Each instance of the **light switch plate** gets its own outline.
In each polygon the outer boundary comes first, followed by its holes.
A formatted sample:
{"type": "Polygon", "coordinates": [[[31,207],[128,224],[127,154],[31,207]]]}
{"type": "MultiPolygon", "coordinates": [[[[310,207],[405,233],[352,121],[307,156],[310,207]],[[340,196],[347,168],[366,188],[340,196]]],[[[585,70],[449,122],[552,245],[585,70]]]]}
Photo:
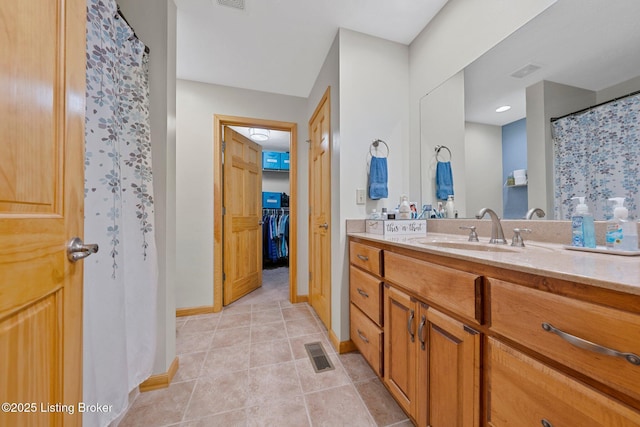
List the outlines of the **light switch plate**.
{"type": "Polygon", "coordinates": [[[365,203],[365,190],[363,189],[356,189],[356,204],[360,205],[364,205],[365,203]]]}

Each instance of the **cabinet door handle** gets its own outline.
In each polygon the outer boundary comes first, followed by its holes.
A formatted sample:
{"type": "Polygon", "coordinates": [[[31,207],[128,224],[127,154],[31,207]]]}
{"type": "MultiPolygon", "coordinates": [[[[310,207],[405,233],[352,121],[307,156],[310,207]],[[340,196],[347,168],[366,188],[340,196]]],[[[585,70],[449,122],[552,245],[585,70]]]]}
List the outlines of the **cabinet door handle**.
{"type": "Polygon", "coordinates": [[[369,341],[362,333],[358,328],[357,331],[357,332],[359,336],[364,342],[368,344],[369,342],[369,341]]]}
{"type": "Polygon", "coordinates": [[[633,353],[628,353],[622,352],[606,347],[567,333],[555,327],[548,323],[544,322],[541,326],[545,331],[554,333],[569,343],[579,348],[605,355],[624,358],[630,363],[637,366],[640,366],[640,356],[633,353]]]}
{"type": "Polygon", "coordinates": [[[415,316],[414,310],[410,310],[410,315],[408,319],[407,328],[409,333],[411,337],[411,342],[414,342],[415,340],[415,335],[413,331],[412,324],[413,326],[413,320],[415,316]]]}
{"type": "Polygon", "coordinates": [[[366,292],[359,288],[357,288],[357,292],[361,295],[366,298],[370,297],[369,296],[366,292]]]}
{"type": "Polygon", "coordinates": [[[426,323],[426,317],[427,316],[423,315],[421,317],[421,321],[419,325],[418,332],[418,337],[420,341],[422,350],[425,350],[425,341],[423,331],[424,331],[424,327],[426,323]]]}
{"type": "Polygon", "coordinates": [[[547,420],[546,419],[542,419],[541,422],[542,426],[545,427],[553,427],[552,423],[551,423],[547,420]]]}
{"type": "Polygon", "coordinates": [[[357,254],[357,257],[362,260],[364,261],[368,261],[369,260],[368,256],[363,255],[359,254],[357,254]]]}

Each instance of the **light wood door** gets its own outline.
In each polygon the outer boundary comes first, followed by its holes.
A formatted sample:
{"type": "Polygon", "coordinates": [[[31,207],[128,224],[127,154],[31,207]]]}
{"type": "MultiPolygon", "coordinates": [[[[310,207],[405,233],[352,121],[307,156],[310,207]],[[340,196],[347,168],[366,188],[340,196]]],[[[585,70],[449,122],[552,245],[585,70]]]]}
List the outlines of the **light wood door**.
{"type": "Polygon", "coordinates": [[[392,395],[404,410],[413,417],[415,417],[416,403],[416,323],[416,303],[410,296],[395,288],[385,285],[384,294],[384,381],[392,395]]]}
{"type": "Polygon", "coordinates": [[[81,425],[81,415],[77,410],[82,397],[82,262],[72,263],[66,257],[66,245],[70,238],[83,234],[84,160],[85,49],[86,4],[84,0],[25,0],[0,2],[0,83],[0,247],[0,401],[16,405],[0,410],[0,426],[40,426],[81,425]],[[48,404],[73,405],[74,411],[48,411],[48,404]]]}
{"type": "Polygon", "coordinates": [[[421,304],[418,316],[419,321],[418,334],[419,347],[418,362],[417,413],[418,425],[436,427],[475,427],[480,425],[479,403],[480,379],[480,334],[462,323],[438,311],[421,304]]]}
{"type": "Polygon", "coordinates": [[[225,127],[224,174],[223,202],[224,206],[224,277],[224,305],[227,305],[256,289],[262,285],[262,240],[261,213],[262,201],[261,197],[262,181],[262,147],[229,127],[225,127]]]}
{"type": "Polygon", "coordinates": [[[309,122],[310,147],[309,164],[309,188],[310,208],[309,231],[309,261],[310,271],[309,294],[309,302],[325,325],[327,329],[331,329],[331,232],[331,201],[330,197],[331,183],[331,163],[330,88],[328,88],[309,122]]]}

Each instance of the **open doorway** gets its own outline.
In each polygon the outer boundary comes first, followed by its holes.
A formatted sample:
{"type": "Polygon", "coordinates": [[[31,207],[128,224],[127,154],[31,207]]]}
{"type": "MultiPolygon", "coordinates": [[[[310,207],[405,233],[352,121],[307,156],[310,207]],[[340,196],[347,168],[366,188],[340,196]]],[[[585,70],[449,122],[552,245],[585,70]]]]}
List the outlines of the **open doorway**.
{"type": "MultiPolygon", "coordinates": [[[[291,137],[290,132],[277,130],[250,127],[230,126],[231,129],[260,145],[262,149],[261,168],[262,175],[261,186],[261,221],[262,249],[261,253],[262,281],[261,286],[235,301],[238,304],[262,303],[266,301],[289,300],[290,207],[290,155],[291,137]]],[[[223,302],[226,305],[229,284],[225,282],[223,302]]]]}
{"type": "MultiPolygon", "coordinates": [[[[240,133],[246,132],[249,137],[249,128],[269,130],[275,136],[282,132],[288,134],[288,152],[289,168],[285,178],[284,172],[277,172],[268,171],[265,191],[269,189],[277,190],[287,188],[289,192],[283,191],[266,191],[270,193],[287,193],[289,206],[287,210],[288,240],[286,250],[286,270],[275,271],[271,275],[277,277],[269,278],[271,271],[265,276],[268,280],[279,280],[282,274],[288,275],[288,299],[293,303],[297,302],[296,265],[297,256],[296,251],[296,211],[295,206],[297,182],[296,166],[297,152],[297,124],[295,123],[238,117],[215,115],[214,120],[214,251],[214,311],[221,311],[223,304],[224,280],[228,277],[225,271],[225,256],[237,256],[237,253],[231,254],[225,254],[225,242],[224,221],[226,214],[223,218],[224,194],[223,165],[223,142],[224,128],[229,127],[240,133]]],[[[284,142],[279,145],[270,145],[266,143],[263,147],[265,152],[286,153],[284,142]]],[[[278,267],[277,262],[284,263],[282,248],[273,261],[278,267]]],[[[285,214],[281,196],[277,213],[285,214]]]]}

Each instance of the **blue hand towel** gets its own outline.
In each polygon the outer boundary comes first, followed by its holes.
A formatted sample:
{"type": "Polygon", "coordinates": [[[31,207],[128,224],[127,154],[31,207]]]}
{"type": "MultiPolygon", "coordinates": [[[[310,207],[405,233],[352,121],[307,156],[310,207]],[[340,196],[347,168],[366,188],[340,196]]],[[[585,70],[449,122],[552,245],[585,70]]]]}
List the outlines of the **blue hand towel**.
{"type": "Polygon", "coordinates": [[[378,157],[372,156],[370,164],[369,181],[369,197],[374,200],[388,197],[388,193],[387,182],[388,178],[387,167],[387,157],[378,157]]]}
{"type": "Polygon", "coordinates": [[[453,180],[451,166],[450,162],[444,162],[438,161],[436,168],[436,195],[438,199],[445,200],[447,199],[449,195],[454,195],[453,184],[453,180]]]}

